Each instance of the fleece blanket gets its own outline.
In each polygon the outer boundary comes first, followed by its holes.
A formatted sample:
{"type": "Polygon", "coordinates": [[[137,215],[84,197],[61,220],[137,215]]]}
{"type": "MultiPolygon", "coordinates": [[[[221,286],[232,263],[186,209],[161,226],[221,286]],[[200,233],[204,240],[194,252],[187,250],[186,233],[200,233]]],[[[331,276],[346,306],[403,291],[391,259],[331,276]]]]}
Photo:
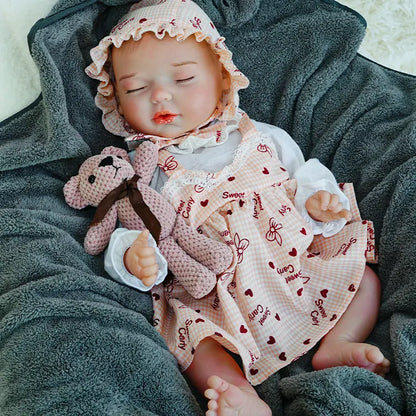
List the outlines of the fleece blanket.
{"type": "MultiPolygon", "coordinates": [[[[82,72],[90,62],[89,51],[129,7],[128,0],[61,0],[46,18],[36,23],[29,36],[31,54],[40,71],[42,94],[33,104],[0,124],[0,414],[4,416],[41,415],[203,415],[205,402],[188,384],[151,322],[152,308],[151,296],[114,282],[103,270],[103,258],[86,255],[81,244],[94,210],[75,211],[64,203],[62,187],[84,159],[108,145],[122,146],[121,139],[104,131],[94,101],[96,84],[82,72]]],[[[386,69],[356,54],[365,33],[365,19],[332,0],[196,0],[226,38],[237,65],[251,80],[250,88],[241,94],[241,106],[252,118],[285,128],[300,146],[306,158],[317,157],[333,171],[339,182],[353,182],[362,216],[374,220],[379,258],[378,272],[383,289],[379,319],[368,341],[378,346],[392,362],[391,373],[384,379],[364,369],[341,367],[312,372],[310,352],[257,387],[260,396],[270,404],[274,415],[416,415],[416,232],[416,78],[386,69]]]]}

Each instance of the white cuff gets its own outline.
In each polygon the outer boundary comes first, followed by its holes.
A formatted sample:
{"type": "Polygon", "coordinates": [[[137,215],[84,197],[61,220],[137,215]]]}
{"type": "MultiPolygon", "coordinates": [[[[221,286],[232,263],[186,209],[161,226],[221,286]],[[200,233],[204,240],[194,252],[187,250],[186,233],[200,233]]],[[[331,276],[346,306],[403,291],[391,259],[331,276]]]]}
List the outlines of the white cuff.
{"type": "Polygon", "coordinates": [[[149,244],[155,248],[156,259],[159,269],[158,275],[155,283],[151,286],[145,286],[140,279],[128,272],[124,264],[124,255],[127,250],[133,243],[141,232],[136,230],[130,230],[123,228],[117,228],[112,234],[109,245],[104,254],[104,267],[107,273],[113,278],[119,282],[140,290],[143,291],[149,291],[153,286],[162,283],[167,274],[167,262],[160,252],[153,237],[149,234],[149,244]]]}

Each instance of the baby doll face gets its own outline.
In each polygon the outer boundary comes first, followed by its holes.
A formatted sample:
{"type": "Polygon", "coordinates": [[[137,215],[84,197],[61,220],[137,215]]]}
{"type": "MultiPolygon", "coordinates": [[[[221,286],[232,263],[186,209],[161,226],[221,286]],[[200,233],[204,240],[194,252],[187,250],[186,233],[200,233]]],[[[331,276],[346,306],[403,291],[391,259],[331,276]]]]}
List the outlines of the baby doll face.
{"type": "Polygon", "coordinates": [[[135,131],[170,138],[179,136],[197,127],[206,121],[214,111],[221,97],[223,89],[227,83],[227,78],[223,78],[222,67],[217,57],[206,42],[197,42],[193,36],[181,42],[166,35],[163,39],[157,39],[153,34],[147,33],[138,41],[130,40],[122,44],[120,48],[113,48],[112,55],[113,69],[115,77],[115,87],[119,105],[119,111],[135,131]]]}

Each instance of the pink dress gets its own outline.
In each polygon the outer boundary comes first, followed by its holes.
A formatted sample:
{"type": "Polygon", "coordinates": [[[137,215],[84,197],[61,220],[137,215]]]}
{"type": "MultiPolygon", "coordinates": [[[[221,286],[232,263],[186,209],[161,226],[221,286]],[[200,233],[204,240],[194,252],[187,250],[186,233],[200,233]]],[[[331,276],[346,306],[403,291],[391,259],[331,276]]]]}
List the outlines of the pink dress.
{"type": "Polygon", "coordinates": [[[169,177],[163,192],[180,214],[192,225],[213,238],[223,241],[233,249],[234,260],[227,270],[219,276],[215,289],[207,296],[198,300],[193,298],[174,280],[166,285],[153,287],[154,325],[164,338],[184,371],[190,365],[197,344],[206,337],[212,337],[229,350],[240,355],[246,376],[252,385],[259,384],[272,374],[307,352],[333,327],[349,305],[360,283],[366,261],[375,258],[371,223],[360,219],[351,184],[342,185],[343,190],[350,200],[353,219],[337,234],[328,238],[314,236],[309,225],[299,214],[293,203],[296,181],[290,180],[269,138],[261,135],[245,115],[239,126],[243,137],[232,163],[218,172],[186,171],[167,150],[160,150],[159,165],[169,177]]]}

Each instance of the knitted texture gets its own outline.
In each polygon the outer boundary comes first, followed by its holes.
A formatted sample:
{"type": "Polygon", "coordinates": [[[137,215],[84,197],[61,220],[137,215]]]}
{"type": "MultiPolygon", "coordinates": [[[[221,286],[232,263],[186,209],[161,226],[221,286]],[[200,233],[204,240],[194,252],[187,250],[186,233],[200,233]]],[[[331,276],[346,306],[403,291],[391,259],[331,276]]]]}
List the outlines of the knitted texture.
{"type": "MultiPolygon", "coordinates": [[[[81,209],[89,205],[97,207],[108,193],[125,181],[131,179],[136,173],[139,177],[137,188],[141,194],[145,203],[160,223],[161,229],[158,245],[161,253],[166,259],[170,269],[175,277],[190,295],[196,298],[200,298],[208,294],[216,284],[216,275],[222,272],[231,264],[233,256],[231,250],[226,244],[207,237],[187,225],[170,204],[158,193],[148,186],[157,162],[157,148],[152,142],[144,142],[137,148],[132,165],[126,151],[113,147],[105,148],[100,155],[90,157],[81,165],[78,175],[74,176],[65,184],[64,193],[66,202],[74,208],[81,209]]],[[[119,219],[123,227],[143,231],[146,227],[142,219],[136,213],[128,197],[124,197],[111,206],[100,223],[89,228],[84,241],[84,246],[87,252],[94,255],[98,254],[104,250],[108,243],[119,219]]]]}

